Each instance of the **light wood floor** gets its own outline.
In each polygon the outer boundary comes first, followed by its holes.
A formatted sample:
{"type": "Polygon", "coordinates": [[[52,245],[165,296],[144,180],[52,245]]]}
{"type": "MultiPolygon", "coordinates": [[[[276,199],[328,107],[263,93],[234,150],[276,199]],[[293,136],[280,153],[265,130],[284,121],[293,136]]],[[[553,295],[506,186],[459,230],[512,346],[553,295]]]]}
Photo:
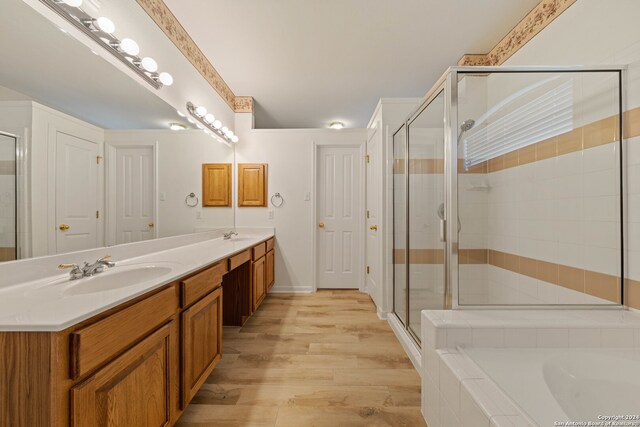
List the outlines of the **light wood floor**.
{"type": "Polygon", "coordinates": [[[322,291],[312,295],[271,294],[242,328],[225,328],[223,340],[224,357],[188,407],[178,423],[179,427],[212,426],[332,426],[425,426],[420,410],[420,378],[386,321],[380,321],[375,314],[375,307],[367,295],[354,291],[322,291]]]}

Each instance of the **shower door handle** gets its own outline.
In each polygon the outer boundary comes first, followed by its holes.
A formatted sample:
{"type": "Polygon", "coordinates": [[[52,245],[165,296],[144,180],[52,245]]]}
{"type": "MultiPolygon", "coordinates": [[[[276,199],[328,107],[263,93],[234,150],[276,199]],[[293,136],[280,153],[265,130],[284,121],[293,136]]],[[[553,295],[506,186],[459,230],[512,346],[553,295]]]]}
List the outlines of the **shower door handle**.
{"type": "Polygon", "coordinates": [[[446,220],[441,218],[439,221],[440,223],[440,241],[442,242],[446,242],[446,220]]]}

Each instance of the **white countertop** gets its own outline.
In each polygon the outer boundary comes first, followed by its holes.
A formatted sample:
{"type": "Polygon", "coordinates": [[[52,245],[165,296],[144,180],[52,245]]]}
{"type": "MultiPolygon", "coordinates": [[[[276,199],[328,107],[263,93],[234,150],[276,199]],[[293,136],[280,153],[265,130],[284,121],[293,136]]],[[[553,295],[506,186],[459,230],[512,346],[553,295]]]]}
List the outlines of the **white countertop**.
{"type": "MultiPolygon", "coordinates": [[[[54,270],[51,276],[0,287],[0,331],[60,331],[100,313],[112,308],[230,256],[253,246],[274,236],[273,230],[264,230],[248,235],[241,234],[239,239],[224,240],[220,237],[204,240],[200,237],[197,242],[157,251],[134,257],[118,259],[116,255],[110,260],[116,262],[116,266],[93,277],[70,281],[68,272],[61,273],[54,270]],[[75,295],[65,295],[64,291],[73,286],[89,284],[91,280],[138,267],[158,266],[167,268],[168,272],[151,279],[120,288],[75,295]]],[[[29,264],[23,261],[22,268],[28,269],[29,264]]],[[[94,261],[91,257],[86,261],[94,261]]]]}

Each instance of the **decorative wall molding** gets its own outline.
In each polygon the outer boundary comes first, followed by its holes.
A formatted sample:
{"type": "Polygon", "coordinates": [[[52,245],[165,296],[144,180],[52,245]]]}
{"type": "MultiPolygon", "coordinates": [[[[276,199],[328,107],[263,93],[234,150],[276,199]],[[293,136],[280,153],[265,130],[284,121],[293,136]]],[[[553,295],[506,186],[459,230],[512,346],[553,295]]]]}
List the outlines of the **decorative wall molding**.
{"type": "Polygon", "coordinates": [[[189,61],[209,83],[212,87],[222,98],[234,112],[253,112],[253,99],[250,97],[236,97],[234,93],[197,45],[166,4],[161,0],[136,0],[137,2],[189,61]],[[242,111],[237,111],[236,106],[241,106],[242,111]]]}
{"type": "Polygon", "coordinates": [[[249,113],[253,111],[253,105],[254,101],[251,96],[236,96],[234,104],[234,111],[237,113],[249,113]]]}
{"type": "Polygon", "coordinates": [[[510,57],[526,44],[530,40],[573,4],[578,0],[543,0],[531,11],[487,54],[465,54],[458,62],[458,66],[490,66],[501,65],[510,57]]]}

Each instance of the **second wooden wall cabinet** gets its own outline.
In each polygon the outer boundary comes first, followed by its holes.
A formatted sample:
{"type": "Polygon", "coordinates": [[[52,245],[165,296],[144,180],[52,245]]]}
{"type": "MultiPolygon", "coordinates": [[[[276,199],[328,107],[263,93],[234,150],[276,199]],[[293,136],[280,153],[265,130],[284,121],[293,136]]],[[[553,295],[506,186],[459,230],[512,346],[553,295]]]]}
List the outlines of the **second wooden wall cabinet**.
{"type": "Polygon", "coordinates": [[[244,164],[240,163],[238,166],[238,207],[267,207],[267,182],[268,164],[244,164]]]}
{"type": "Polygon", "coordinates": [[[232,164],[202,164],[202,179],[203,183],[202,196],[202,201],[203,207],[231,207],[231,170],[232,164]]]}

